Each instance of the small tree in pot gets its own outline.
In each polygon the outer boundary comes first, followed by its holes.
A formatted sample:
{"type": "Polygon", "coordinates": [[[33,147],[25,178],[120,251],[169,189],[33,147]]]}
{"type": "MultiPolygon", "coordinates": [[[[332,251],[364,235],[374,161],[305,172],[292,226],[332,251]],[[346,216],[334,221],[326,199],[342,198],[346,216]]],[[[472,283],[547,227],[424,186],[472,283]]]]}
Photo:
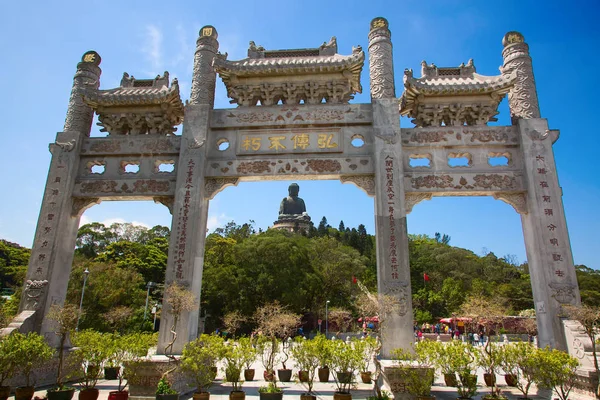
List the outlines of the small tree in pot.
{"type": "Polygon", "coordinates": [[[516,380],[515,385],[518,390],[522,392],[525,399],[529,398],[528,394],[532,384],[541,381],[541,372],[545,366],[541,364],[542,361],[539,355],[540,350],[529,343],[523,342],[517,342],[504,345],[499,348],[499,358],[501,363],[502,369],[506,372],[515,376],[516,380]]]}
{"type": "Polygon", "coordinates": [[[300,382],[305,383],[307,387],[308,391],[301,395],[301,400],[315,400],[316,396],[313,392],[313,388],[316,369],[320,364],[319,357],[320,348],[315,340],[307,340],[302,337],[297,337],[294,345],[291,351],[297,365],[300,370],[298,374],[300,382]]]}
{"type": "Polygon", "coordinates": [[[286,311],[278,302],[262,306],[254,313],[254,319],[257,324],[257,328],[270,342],[270,349],[267,344],[264,349],[268,354],[265,365],[265,377],[273,373],[273,367],[274,361],[278,348],[278,339],[283,339],[283,351],[282,368],[278,372],[281,381],[288,382],[291,380],[292,371],[286,367],[286,363],[289,358],[286,345],[286,339],[292,335],[300,325],[300,316],[296,314],[286,311]]]}
{"type": "Polygon", "coordinates": [[[232,390],[230,393],[230,400],[243,400],[245,397],[245,393],[242,388],[244,381],[240,379],[241,372],[243,367],[245,358],[244,349],[234,344],[226,347],[224,359],[225,361],[225,366],[224,370],[226,383],[227,382],[232,384],[232,390]]]}
{"type": "Polygon", "coordinates": [[[238,344],[242,349],[243,356],[244,374],[244,381],[251,381],[254,379],[255,371],[252,367],[253,364],[256,359],[257,352],[253,345],[252,340],[246,337],[243,337],[238,340],[238,344]]]}
{"type": "Polygon", "coordinates": [[[35,383],[32,379],[32,371],[37,368],[41,367],[45,363],[51,359],[53,355],[53,350],[45,341],[43,337],[36,333],[29,333],[26,335],[16,332],[11,334],[14,340],[13,359],[15,366],[15,372],[23,375],[26,383],[26,387],[19,387],[16,389],[15,400],[31,400],[35,390],[35,383]]]}
{"type": "Polygon", "coordinates": [[[540,363],[544,366],[540,370],[539,386],[554,390],[558,396],[559,400],[568,400],[568,396],[575,384],[577,378],[576,371],[579,365],[578,360],[567,353],[554,349],[547,348],[539,350],[540,363]]]}
{"type": "Polygon", "coordinates": [[[434,361],[437,356],[437,351],[441,344],[433,341],[422,341],[415,344],[412,352],[404,349],[396,349],[392,351],[392,358],[400,360],[399,369],[399,376],[398,378],[400,382],[405,382],[408,392],[416,396],[417,400],[425,400],[436,399],[431,394],[431,389],[435,374],[434,361]]]}
{"type": "Polygon", "coordinates": [[[332,366],[335,371],[334,378],[335,376],[336,390],[335,394],[340,394],[344,396],[337,396],[343,398],[349,395],[354,382],[354,373],[360,368],[362,361],[362,354],[355,349],[352,342],[348,343],[340,340],[332,341],[332,366]]]}
{"type": "Polygon", "coordinates": [[[219,357],[221,353],[220,349],[211,346],[210,335],[203,334],[195,340],[186,344],[183,350],[181,361],[181,369],[193,379],[196,386],[196,391],[194,394],[194,399],[201,400],[207,400],[211,397],[208,389],[212,384],[215,377],[214,372],[212,367],[219,361],[219,357]]]}
{"type": "Polygon", "coordinates": [[[319,334],[313,339],[312,339],[316,347],[318,356],[319,364],[318,373],[319,381],[323,383],[329,381],[329,375],[330,371],[329,367],[332,361],[332,342],[323,335],[319,334]]]}
{"type": "Polygon", "coordinates": [[[74,388],[64,386],[64,379],[63,370],[65,362],[65,348],[70,332],[75,330],[80,316],[78,308],[75,305],[69,304],[62,306],[55,304],[50,307],[47,317],[50,320],[54,321],[55,333],[59,337],[58,356],[58,362],[56,383],[54,387],[48,390],[47,395],[49,400],[58,400],[71,399],[74,393],[74,388]]]}
{"type": "Polygon", "coordinates": [[[96,386],[98,380],[102,372],[101,367],[108,356],[109,348],[105,339],[105,335],[99,332],[88,330],[77,332],[73,337],[73,345],[76,347],[72,354],[73,360],[80,366],[82,375],[80,380],[81,390],[78,397],[82,400],[95,400],[99,397],[99,392],[96,386]]]}
{"type": "Polygon", "coordinates": [[[448,356],[447,360],[449,361],[451,368],[458,375],[457,386],[458,395],[460,399],[469,399],[477,394],[477,375],[473,373],[476,369],[476,354],[473,346],[457,340],[455,340],[444,346],[448,356]]]}
{"type": "Polygon", "coordinates": [[[367,337],[354,343],[355,348],[362,356],[362,361],[359,370],[361,377],[362,382],[368,384],[372,382],[372,373],[369,369],[369,366],[373,357],[378,346],[377,341],[374,337],[367,337]]]}

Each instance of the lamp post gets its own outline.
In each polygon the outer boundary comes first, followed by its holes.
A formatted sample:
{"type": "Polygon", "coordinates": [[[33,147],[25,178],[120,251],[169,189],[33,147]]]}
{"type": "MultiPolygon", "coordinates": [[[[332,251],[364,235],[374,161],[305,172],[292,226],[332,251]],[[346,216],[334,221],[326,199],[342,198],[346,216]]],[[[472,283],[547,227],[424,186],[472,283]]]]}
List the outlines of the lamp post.
{"type": "Polygon", "coordinates": [[[149,301],[149,295],[151,288],[152,288],[156,285],[154,282],[150,281],[147,284],[147,294],[145,307],[144,316],[143,320],[145,321],[147,316],[148,305],[149,301]]]}
{"type": "Polygon", "coordinates": [[[78,328],[82,312],[82,307],[84,296],[87,279],[89,275],[90,272],[88,268],[86,268],[83,273],[84,275],[84,279],[82,289],[81,299],[80,300],[79,311],[75,330],[78,331],[78,328]]]}
{"type": "Polygon", "coordinates": [[[326,315],[325,324],[326,334],[326,338],[328,338],[328,305],[330,302],[328,299],[326,302],[326,315]]]}

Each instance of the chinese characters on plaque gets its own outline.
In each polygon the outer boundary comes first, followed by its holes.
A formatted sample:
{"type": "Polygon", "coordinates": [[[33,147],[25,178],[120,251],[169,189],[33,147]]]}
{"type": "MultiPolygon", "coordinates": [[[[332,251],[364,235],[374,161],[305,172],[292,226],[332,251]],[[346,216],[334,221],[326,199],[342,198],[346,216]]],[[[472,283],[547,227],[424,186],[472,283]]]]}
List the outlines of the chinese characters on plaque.
{"type": "Polygon", "coordinates": [[[555,234],[558,222],[555,218],[555,210],[556,200],[548,192],[550,188],[547,176],[548,169],[547,169],[544,155],[536,155],[536,162],[537,164],[535,172],[537,176],[538,184],[542,191],[541,200],[541,209],[543,212],[544,224],[546,231],[546,235],[544,235],[545,245],[550,247],[550,251],[553,271],[553,274],[559,278],[564,278],[566,274],[563,268],[563,264],[564,260],[562,252],[557,248],[561,246],[555,234]]]}
{"type": "Polygon", "coordinates": [[[395,221],[395,206],[394,208],[396,194],[394,190],[394,159],[389,155],[385,157],[385,172],[386,170],[385,189],[389,215],[389,239],[388,237],[389,245],[389,257],[391,273],[390,278],[393,280],[399,280],[398,265],[397,242],[395,228],[396,228],[395,221]]]}
{"type": "Polygon", "coordinates": [[[331,130],[319,130],[280,131],[255,133],[251,131],[242,131],[239,136],[237,154],[242,155],[269,154],[296,153],[329,152],[342,152],[343,150],[340,131],[335,129],[331,130]]]}

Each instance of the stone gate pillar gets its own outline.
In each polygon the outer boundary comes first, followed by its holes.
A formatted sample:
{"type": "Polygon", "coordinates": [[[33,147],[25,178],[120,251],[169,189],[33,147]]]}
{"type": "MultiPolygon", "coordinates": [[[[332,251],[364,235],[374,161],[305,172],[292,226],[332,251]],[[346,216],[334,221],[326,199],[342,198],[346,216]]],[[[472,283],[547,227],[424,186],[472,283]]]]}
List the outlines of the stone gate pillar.
{"type": "Polygon", "coordinates": [[[27,272],[18,315],[3,333],[15,330],[22,332],[36,331],[45,336],[50,344],[57,345],[57,338],[53,331],[52,325],[45,317],[51,305],[64,303],[73,259],[76,238],[80,217],[84,210],[91,205],[98,203],[100,199],[73,199],[72,193],[79,164],[79,153],[83,139],[89,135],[94,111],[84,104],[81,95],[85,87],[98,88],[101,71],[99,67],[101,58],[94,50],[83,54],[82,61],[78,63],[68,108],[64,131],[57,134],[56,141],[49,146],[52,156],[27,272]]]}
{"type": "MultiPolygon", "coordinates": [[[[218,51],[217,30],[211,26],[205,26],[200,30],[194,62],[194,70],[191,98],[185,109],[185,113],[181,147],[178,165],[174,203],[168,262],[165,281],[167,285],[175,281],[188,287],[196,296],[198,304],[193,311],[184,313],[179,319],[177,329],[177,339],[172,350],[172,354],[181,354],[184,345],[198,336],[199,305],[203,268],[204,249],[208,209],[208,200],[205,187],[206,148],[205,143],[210,126],[210,115],[214,105],[214,93],[216,82],[216,75],[212,67],[212,62],[218,51]]],[[[163,315],[161,319],[158,348],[158,353],[163,354],[171,339],[170,331],[173,320],[165,297],[163,301],[163,315]]]]}
{"type": "Polygon", "coordinates": [[[376,191],[375,201],[378,293],[385,296],[384,319],[382,327],[382,357],[389,358],[391,349],[400,347],[409,348],[414,336],[408,245],[403,178],[403,168],[398,105],[398,101],[395,97],[391,36],[387,21],[383,18],[376,18],[371,21],[368,44],[373,112],[375,183],[376,191]]]}
{"type": "Polygon", "coordinates": [[[542,347],[549,346],[567,351],[563,330],[559,315],[562,304],[580,304],[580,295],[573,260],[562,200],[562,190],[558,181],[552,146],[559,136],[558,131],[548,130],[548,123],[540,115],[531,61],[526,44],[522,35],[516,32],[508,32],[503,39],[504,73],[510,73],[516,67],[518,77],[516,85],[509,94],[509,105],[513,123],[518,126],[523,159],[525,180],[528,191],[527,202],[528,213],[521,215],[528,262],[532,285],[538,329],[538,345],[542,347]]]}

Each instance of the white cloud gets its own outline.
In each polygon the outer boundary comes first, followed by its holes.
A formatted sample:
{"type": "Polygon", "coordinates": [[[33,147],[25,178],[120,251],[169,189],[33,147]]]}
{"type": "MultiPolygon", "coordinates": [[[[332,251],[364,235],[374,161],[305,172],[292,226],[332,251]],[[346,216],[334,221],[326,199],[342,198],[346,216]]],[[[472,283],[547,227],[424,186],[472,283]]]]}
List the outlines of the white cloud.
{"type": "Polygon", "coordinates": [[[142,52],[150,63],[152,70],[148,73],[153,75],[161,72],[163,65],[162,49],[163,35],[161,30],[157,26],[150,24],[145,27],[145,43],[141,50],[142,52]]]}
{"type": "Polygon", "coordinates": [[[223,226],[228,222],[232,220],[232,218],[227,216],[223,213],[222,213],[218,215],[209,215],[207,222],[207,232],[213,231],[215,229],[223,226]]]}

